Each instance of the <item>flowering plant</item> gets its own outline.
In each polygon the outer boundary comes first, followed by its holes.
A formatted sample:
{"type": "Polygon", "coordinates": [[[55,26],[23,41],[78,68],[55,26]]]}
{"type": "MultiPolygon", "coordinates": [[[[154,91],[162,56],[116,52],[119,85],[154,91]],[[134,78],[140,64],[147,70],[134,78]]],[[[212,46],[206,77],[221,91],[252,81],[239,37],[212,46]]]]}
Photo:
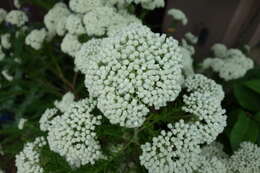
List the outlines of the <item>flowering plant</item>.
{"type": "MultiPolygon", "coordinates": [[[[0,153],[1,157],[0,167],[7,172],[12,169],[5,165],[13,160],[18,173],[78,173],[82,172],[131,173],[141,172],[158,173],[255,173],[260,172],[259,109],[256,105],[259,98],[259,70],[255,69],[253,61],[239,49],[229,49],[223,45],[217,44],[212,47],[214,58],[208,58],[198,65],[194,65],[195,45],[199,38],[188,32],[180,42],[170,35],[155,33],[137,13],[140,7],[147,11],[165,6],[164,0],[75,0],[53,3],[34,1],[36,4],[48,9],[40,25],[35,25],[21,8],[25,3],[16,0],[14,4],[17,9],[8,12],[0,8],[1,45],[0,55],[2,71],[0,80],[1,88],[5,92],[0,95],[2,106],[0,111],[12,113],[14,121],[1,124],[0,135],[0,153]],[[231,101],[226,99],[230,95],[231,101]]],[[[168,14],[176,21],[185,25],[188,21],[184,13],[176,9],[171,9],[168,14]]]]}

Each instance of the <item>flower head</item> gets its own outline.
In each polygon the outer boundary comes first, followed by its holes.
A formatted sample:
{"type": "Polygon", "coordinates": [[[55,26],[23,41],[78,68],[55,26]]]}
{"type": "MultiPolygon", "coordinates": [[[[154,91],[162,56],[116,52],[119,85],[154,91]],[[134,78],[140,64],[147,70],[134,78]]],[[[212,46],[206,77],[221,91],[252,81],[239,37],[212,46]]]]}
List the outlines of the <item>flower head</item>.
{"type": "Polygon", "coordinates": [[[100,149],[101,148],[96,135],[95,130],[96,126],[101,125],[101,116],[96,116],[91,113],[95,106],[95,102],[90,99],[86,99],[78,102],[73,103],[66,112],[59,116],[54,117],[51,121],[50,126],[46,129],[48,129],[48,135],[47,139],[51,150],[65,157],[65,158],[72,167],[79,167],[83,165],[90,164],[94,164],[96,160],[100,159],[103,156],[100,149]]]}
{"type": "Polygon", "coordinates": [[[37,50],[41,49],[43,43],[46,39],[47,35],[47,32],[44,28],[39,30],[36,29],[31,31],[32,32],[28,35],[27,36],[25,40],[25,42],[26,44],[31,46],[33,48],[37,50]]]}
{"type": "Polygon", "coordinates": [[[84,28],[82,20],[83,16],[79,15],[78,15],[73,14],[69,16],[66,21],[66,25],[65,26],[68,31],[70,34],[74,34],[79,35],[85,33],[85,28],[84,28]]]}
{"type": "Polygon", "coordinates": [[[188,23],[188,20],[186,16],[181,10],[172,8],[172,10],[171,8],[168,12],[168,15],[172,16],[174,20],[181,22],[184,26],[185,25],[188,23]]]}
{"type": "Polygon", "coordinates": [[[5,21],[11,23],[11,24],[16,26],[19,27],[23,26],[27,21],[28,23],[28,18],[26,14],[22,11],[18,10],[14,10],[10,11],[7,15],[5,19],[5,21]]]}
{"type": "Polygon", "coordinates": [[[37,137],[34,142],[30,142],[26,144],[22,151],[17,155],[16,154],[16,159],[15,163],[17,168],[17,173],[43,173],[44,171],[42,167],[40,165],[40,155],[39,151],[41,148],[42,147],[46,145],[46,142],[44,138],[42,137],[37,137]]]}
{"type": "MultiPolygon", "coordinates": [[[[113,124],[119,124],[128,127],[137,127],[142,125],[146,115],[149,111],[148,107],[154,106],[156,110],[163,106],[168,102],[175,100],[181,89],[180,79],[182,78],[181,69],[182,71],[181,54],[177,41],[164,35],[161,36],[150,31],[150,29],[140,24],[133,24],[126,27],[114,36],[103,40],[100,47],[97,46],[97,51],[90,50],[89,52],[94,52],[94,57],[90,56],[84,67],[86,77],[85,84],[89,91],[91,96],[98,97],[98,107],[113,124]]],[[[87,51],[85,46],[82,51],[87,51]]],[[[86,59],[85,57],[77,59],[86,59]]],[[[84,55],[82,52],[79,56],[84,55]]]]}
{"type": "Polygon", "coordinates": [[[214,44],[211,49],[216,57],[221,57],[219,58],[224,57],[225,57],[227,52],[227,47],[223,44],[222,44],[216,43],[218,44],[214,44]]]}
{"type": "Polygon", "coordinates": [[[69,6],[74,12],[79,13],[86,13],[90,11],[94,10],[98,7],[101,7],[102,5],[102,0],[70,0],[69,2],[69,6]]]}
{"type": "Polygon", "coordinates": [[[213,71],[218,73],[220,78],[224,79],[226,81],[237,79],[244,76],[248,70],[252,69],[254,67],[254,63],[253,62],[250,58],[245,56],[240,50],[236,49],[230,49],[226,51],[225,50],[225,54],[215,53],[217,56],[216,58],[208,58],[204,60],[203,64],[202,64],[204,69],[209,68],[211,67],[213,71]],[[220,56],[224,56],[220,58],[219,59],[220,56]]]}
{"type": "Polygon", "coordinates": [[[61,46],[61,50],[65,53],[73,57],[77,54],[76,53],[80,50],[82,44],[79,42],[78,37],[77,35],[69,34],[70,33],[66,34],[62,41],[61,46]]]}
{"type": "Polygon", "coordinates": [[[59,28],[58,27],[58,22],[59,24],[62,19],[63,21],[63,18],[67,18],[71,13],[67,7],[66,4],[59,2],[61,3],[56,3],[53,8],[49,10],[49,11],[44,17],[44,23],[49,32],[56,34],[58,29],[61,29],[59,28]]]}
{"type": "Polygon", "coordinates": [[[142,155],[140,157],[141,164],[147,169],[149,173],[159,173],[157,172],[169,173],[192,172],[198,168],[199,164],[198,160],[199,156],[200,150],[197,139],[200,134],[198,134],[195,126],[191,124],[183,123],[185,121],[181,120],[174,124],[169,124],[168,126],[170,130],[168,132],[163,130],[159,136],[153,138],[152,143],[148,142],[141,146],[142,151],[142,155]]]}
{"type": "Polygon", "coordinates": [[[226,125],[226,118],[225,111],[226,110],[222,109],[221,102],[224,97],[224,93],[221,86],[217,84],[212,80],[207,78],[202,75],[195,75],[187,78],[184,85],[190,93],[183,96],[184,105],[182,109],[186,112],[191,114],[195,116],[197,120],[196,125],[200,134],[201,134],[201,140],[200,138],[201,143],[210,143],[214,141],[219,133],[223,131],[226,125]]]}
{"type": "Polygon", "coordinates": [[[229,168],[231,172],[242,173],[256,173],[260,172],[260,147],[259,147],[255,144],[248,142],[244,142],[240,144],[240,149],[236,151],[235,152],[231,157],[228,163],[229,168]]]}

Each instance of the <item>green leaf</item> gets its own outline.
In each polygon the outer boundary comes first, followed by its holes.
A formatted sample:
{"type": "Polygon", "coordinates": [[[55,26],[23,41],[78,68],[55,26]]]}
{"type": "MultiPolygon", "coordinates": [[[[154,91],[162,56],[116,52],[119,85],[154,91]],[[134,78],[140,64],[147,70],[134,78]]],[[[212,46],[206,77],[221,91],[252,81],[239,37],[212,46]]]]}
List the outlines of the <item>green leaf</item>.
{"type": "Polygon", "coordinates": [[[256,92],[260,94],[260,79],[258,80],[252,80],[245,83],[246,86],[256,92]]]}
{"type": "Polygon", "coordinates": [[[248,88],[240,84],[234,84],[234,94],[239,104],[244,108],[251,111],[258,112],[260,111],[260,105],[259,107],[260,99],[260,95],[259,95],[255,92],[248,88]]]}
{"type": "Polygon", "coordinates": [[[259,130],[259,128],[256,122],[250,119],[244,111],[240,110],[237,114],[233,116],[237,116],[237,121],[235,122],[230,134],[229,139],[230,137],[230,143],[233,150],[236,150],[239,146],[241,142],[245,141],[249,141],[254,143],[257,141],[259,130]]]}

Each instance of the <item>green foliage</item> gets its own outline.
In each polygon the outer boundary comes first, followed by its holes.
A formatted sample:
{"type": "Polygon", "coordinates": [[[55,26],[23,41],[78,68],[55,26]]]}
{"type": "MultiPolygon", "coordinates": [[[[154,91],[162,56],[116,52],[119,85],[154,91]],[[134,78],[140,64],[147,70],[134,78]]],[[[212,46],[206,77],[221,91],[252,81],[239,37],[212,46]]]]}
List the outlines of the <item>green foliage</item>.
{"type": "Polygon", "coordinates": [[[259,126],[254,120],[255,119],[251,119],[250,114],[241,110],[236,110],[230,114],[230,118],[229,125],[230,125],[228,134],[231,146],[233,150],[234,151],[239,148],[240,143],[244,141],[249,141],[254,143],[256,142],[260,131],[259,126]]]}
{"type": "Polygon", "coordinates": [[[260,111],[259,102],[260,104],[260,95],[257,94],[257,93],[243,85],[245,83],[234,84],[234,93],[237,100],[240,105],[245,109],[252,111],[260,111]]]}
{"type": "Polygon", "coordinates": [[[260,79],[256,80],[252,80],[245,83],[245,85],[249,88],[253,90],[259,94],[260,94],[260,79]]]}
{"type": "Polygon", "coordinates": [[[228,123],[227,121],[228,126],[225,131],[229,139],[229,142],[232,149],[234,152],[238,148],[241,142],[246,141],[250,141],[254,143],[260,143],[260,113],[259,115],[260,107],[260,91],[259,93],[260,69],[256,68],[249,71],[243,78],[231,82],[231,90],[235,97],[226,97],[226,106],[230,105],[231,106],[226,108],[228,108],[228,123]]]}
{"type": "Polygon", "coordinates": [[[236,98],[238,103],[245,109],[253,112],[257,112],[260,111],[259,102],[260,104],[260,92],[259,94],[260,87],[259,89],[260,83],[260,69],[256,68],[248,72],[246,76],[241,79],[234,81],[233,86],[234,94],[236,98]]]}

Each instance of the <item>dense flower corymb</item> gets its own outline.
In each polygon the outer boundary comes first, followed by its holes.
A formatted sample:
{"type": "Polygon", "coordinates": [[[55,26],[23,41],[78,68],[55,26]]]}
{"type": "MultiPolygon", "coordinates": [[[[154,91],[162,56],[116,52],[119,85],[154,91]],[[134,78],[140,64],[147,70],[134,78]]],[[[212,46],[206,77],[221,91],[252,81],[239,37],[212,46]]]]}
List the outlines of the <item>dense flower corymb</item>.
{"type": "Polygon", "coordinates": [[[237,79],[244,76],[248,70],[252,69],[254,66],[254,64],[252,60],[241,52],[239,49],[232,49],[226,50],[225,46],[220,44],[216,44],[213,48],[214,53],[216,57],[214,58],[208,58],[204,60],[202,65],[204,69],[211,68],[213,71],[218,73],[220,78],[224,79],[226,81],[237,79]]]}
{"type": "Polygon", "coordinates": [[[85,33],[85,28],[84,28],[82,19],[83,17],[79,15],[71,14],[73,15],[71,15],[67,18],[65,26],[66,28],[70,34],[74,34],[79,35],[85,33]]]}
{"type": "Polygon", "coordinates": [[[62,41],[61,46],[61,50],[65,53],[73,57],[77,54],[76,53],[80,50],[82,44],[79,42],[78,37],[77,35],[69,34],[70,33],[66,34],[62,41]]]}
{"type": "Polygon", "coordinates": [[[14,4],[15,8],[19,9],[20,8],[21,8],[20,0],[14,0],[14,4]]]}
{"type": "MultiPolygon", "coordinates": [[[[97,50],[97,54],[89,57],[84,57],[84,53],[78,54],[78,59],[87,59],[84,71],[86,76],[85,83],[91,96],[98,97],[98,107],[110,121],[111,123],[129,127],[136,127],[141,126],[145,119],[146,115],[149,111],[148,107],[154,106],[157,110],[168,102],[175,100],[181,90],[180,81],[182,77],[181,70],[182,70],[181,53],[177,41],[171,38],[166,38],[166,36],[153,33],[150,29],[140,24],[133,24],[126,27],[114,36],[103,40],[100,47],[96,46],[97,50]]],[[[87,51],[86,47],[83,48],[87,51]]]]}
{"type": "Polygon", "coordinates": [[[96,126],[101,124],[101,116],[95,116],[90,113],[95,106],[95,102],[90,99],[86,99],[72,104],[66,112],[59,116],[54,117],[51,121],[51,123],[46,123],[48,131],[48,135],[47,139],[51,150],[65,157],[65,158],[72,167],[79,167],[83,165],[90,164],[94,164],[97,160],[102,158],[103,156],[100,150],[100,145],[97,139],[95,131],[96,126]]]}
{"type": "Polygon", "coordinates": [[[44,113],[43,113],[39,122],[40,124],[40,129],[43,131],[49,131],[52,125],[52,119],[57,115],[58,111],[58,109],[54,108],[50,109],[46,109],[44,113]]]}
{"type": "Polygon", "coordinates": [[[201,93],[206,92],[210,92],[213,96],[218,98],[220,102],[224,99],[225,94],[221,85],[217,84],[214,80],[210,79],[205,76],[200,74],[196,74],[196,75],[191,76],[187,78],[184,84],[184,86],[187,90],[189,92],[196,91],[201,93]]]}
{"type": "Polygon", "coordinates": [[[168,124],[170,131],[166,132],[167,131],[161,131],[161,135],[154,137],[152,143],[147,142],[147,143],[141,146],[142,151],[142,155],[140,157],[141,164],[147,169],[149,173],[191,173],[198,168],[199,164],[198,160],[200,151],[200,148],[197,141],[200,134],[197,133],[196,126],[189,124],[185,124],[183,120],[181,120],[174,124],[168,124]]]}
{"type": "Polygon", "coordinates": [[[5,21],[10,23],[18,27],[19,27],[23,26],[27,21],[28,23],[28,18],[26,14],[22,11],[17,10],[13,10],[11,11],[7,14],[7,15],[5,19],[5,21]]]}
{"type": "Polygon", "coordinates": [[[172,16],[174,20],[181,22],[184,26],[185,25],[188,23],[188,20],[185,14],[180,10],[178,9],[173,9],[175,8],[171,9],[168,11],[168,15],[172,16]]]}
{"type": "Polygon", "coordinates": [[[259,173],[260,171],[260,147],[259,147],[255,144],[248,142],[244,142],[240,144],[240,149],[233,154],[230,159],[228,163],[228,166],[231,172],[240,173],[259,173]]]}
{"type": "Polygon", "coordinates": [[[90,11],[98,7],[101,7],[102,5],[102,1],[100,0],[70,0],[69,2],[69,6],[74,12],[81,13],[85,13],[90,11]]]}
{"type": "Polygon", "coordinates": [[[221,102],[224,97],[224,93],[221,86],[217,84],[212,80],[207,78],[202,75],[197,74],[193,76],[188,77],[185,82],[184,85],[190,93],[183,96],[184,105],[182,109],[186,112],[196,116],[197,120],[196,125],[200,134],[201,134],[201,140],[200,138],[201,143],[210,143],[214,141],[219,133],[223,131],[226,125],[226,118],[225,111],[226,110],[222,109],[221,102]]]}
{"type": "Polygon", "coordinates": [[[227,51],[227,47],[225,45],[217,43],[218,44],[214,44],[211,49],[216,57],[220,57],[221,58],[226,56],[227,51]]]}
{"type": "Polygon", "coordinates": [[[33,48],[37,50],[41,49],[43,43],[47,36],[47,33],[45,29],[43,28],[44,29],[36,30],[30,31],[32,32],[28,35],[27,36],[25,40],[25,42],[26,44],[31,46],[33,48]]]}
{"type": "Polygon", "coordinates": [[[42,167],[40,165],[40,156],[39,151],[46,143],[45,139],[42,137],[37,137],[34,142],[27,143],[22,151],[17,155],[16,156],[16,161],[17,173],[43,173],[44,171],[42,167]]]}
{"type": "MultiPolygon", "coordinates": [[[[58,25],[60,22],[61,21],[65,21],[62,19],[64,19],[70,15],[71,13],[67,7],[66,4],[62,3],[57,3],[53,8],[49,10],[49,12],[45,15],[44,19],[44,23],[49,32],[54,34],[54,35],[56,34],[58,29],[61,29],[58,26],[58,25]]],[[[64,27],[66,26],[64,25],[63,25],[64,27]]]]}

